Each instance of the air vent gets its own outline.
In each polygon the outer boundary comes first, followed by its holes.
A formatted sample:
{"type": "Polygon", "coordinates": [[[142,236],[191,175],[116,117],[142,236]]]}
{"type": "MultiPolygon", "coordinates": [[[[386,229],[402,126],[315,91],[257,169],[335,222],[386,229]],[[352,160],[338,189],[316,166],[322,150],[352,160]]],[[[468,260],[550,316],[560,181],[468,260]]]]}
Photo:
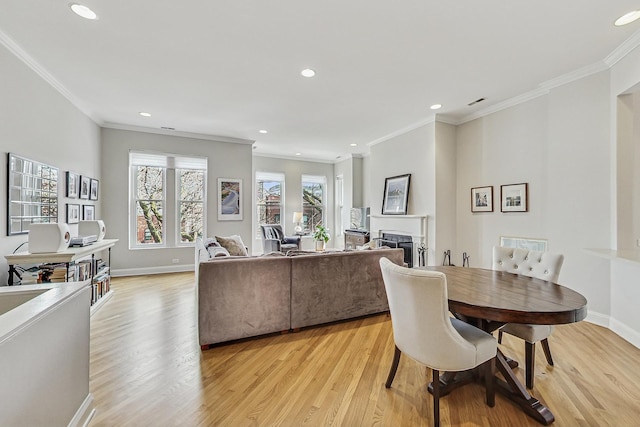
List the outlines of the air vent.
{"type": "Polygon", "coordinates": [[[485,100],[485,98],[480,98],[476,100],[469,103],[468,102],[468,106],[472,106],[476,104],[485,100]]]}
{"type": "Polygon", "coordinates": [[[169,130],[175,131],[175,128],[171,127],[167,127],[163,126],[164,127],[160,127],[162,128],[160,129],[169,130]]]}

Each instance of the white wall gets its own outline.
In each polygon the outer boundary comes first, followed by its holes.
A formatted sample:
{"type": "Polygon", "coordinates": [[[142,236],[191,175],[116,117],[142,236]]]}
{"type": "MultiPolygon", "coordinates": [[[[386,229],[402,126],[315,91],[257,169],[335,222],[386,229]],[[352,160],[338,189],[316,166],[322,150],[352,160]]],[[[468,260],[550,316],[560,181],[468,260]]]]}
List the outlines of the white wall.
{"type": "Polygon", "coordinates": [[[441,248],[436,247],[436,230],[435,226],[436,200],[436,171],[435,166],[436,156],[435,123],[430,123],[426,125],[372,146],[368,168],[371,192],[369,196],[371,215],[380,215],[382,211],[383,193],[386,178],[411,173],[411,178],[408,205],[408,214],[415,215],[428,215],[427,228],[428,264],[434,264],[435,255],[441,248]]]}
{"type": "MultiPolygon", "coordinates": [[[[61,177],[68,171],[101,179],[99,155],[99,127],[56,90],[0,44],[0,67],[2,74],[0,81],[0,146],[4,157],[0,163],[0,186],[3,195],[0,199],[0,254],[12,253],[21,243],[28,241],[27,235],[7,236],[7,202],[6,197],[7,181],[7,162],[6,153],[9,152],[57,167],[61,177]]],[[[81,204],[79,199],[65,199],[64,179],[59,179],[59,222],[65,222],[65,205],[69,202],[81,204]]],[[[0,256],[0,285],[6,285],[8,267],[4,258],[0,256]]],[[[88,203],[96,205],[96,216],[101,218],[102,196],[98,201],[88,203]]],[[[77,234],[77,226],[71,225],[72,234],[77,234]]],[[[100,196],[104,194],[101,187],[100,196]]]]}
{"type": "Polygon", "coordinates": [[[457,154],[458,166],[458,250],[466,250],[472,257],[472,266],[490,268],[492,246],[499,244],[499,236],[517,236],[548,239],[548,251],[566,255],[559,282],[583,293],[589,302],[589,310],[604,315],[609,315],[609,267],[607,262],[584,252],[583,248],[604,246],[609,242],[610,216],[608,201],[610,196],[608,87],[608,72],[603,72],[554,89],[548,94],[459,126],[457,154]],[[525,213],[500,213],[500,185],[529,183],[529,211],[525,213]],[[487,185],[494,185],[494,213],[470,213],[470,188],[487,185]]]}
{"type": "MultiPolygon", "coordinates": [[[[334,212],[335,207],[334,202],[334,164],[317,162],[292,160],[272,157],[253,156],[253,178],[256,172],[266,172],[283,173],[285,177],[285,190],[284,199],[285,210],[283,218],[283,229],[286,235],[294,235],[293,212],[302,211],[302,193],[301,178],[303,174],[308,175],[325,176],[327,180],[327,221],[326,226],[330,229],[331,239],[335,239],[334,212]]],[[[262,254],[262,239],[255,237],[253,254],[262,254]]],[[[313,243],[305,236],[304,249],[313,249],[313,243]]],[[[252,236],[257,236],[258,230],[254,229],[252,236]]],[[[255,212],[255,203],[253,199],[252,205],[255,212]]],[[[333,247],[332,240],[328,246],[333,247]]],[[[254,182],[252,188],[256,186],[254,182]]]]}
{"type": "Polygon", "coordinates": [[[221,142],[201,139],[126,130],[103,128],[102,133],[102,167],[105,172],[102,183],[103,205],[103,216],[107,229],[107,237],[121,239],[112,251],[112,269],[115,274],[138,274],[193,269],[193,247],[174,248],[128,249],[129,224],[128,220],[129,198],[128,188],[129,176],[129,149],[148,150],[167,153],[208,157],[207,206],[206,231],[207,236],[227,236],[235,234],[240,235],[251,251],[252,185],[251,169],[252,157],[250,144],[221,142]],[[217,221],[217,181],[219,177],[230,178],[239,178],[243,180],[243,221],[217,221]],[[179,259],[178,265],[173,263],[172,259],[179,259]]]}

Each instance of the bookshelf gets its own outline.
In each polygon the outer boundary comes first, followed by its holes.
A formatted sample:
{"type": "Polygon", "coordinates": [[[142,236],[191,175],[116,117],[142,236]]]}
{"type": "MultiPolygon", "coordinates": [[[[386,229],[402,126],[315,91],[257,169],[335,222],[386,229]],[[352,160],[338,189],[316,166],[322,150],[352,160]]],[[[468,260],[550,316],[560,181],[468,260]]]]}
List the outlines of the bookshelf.
{"type": "Polygon", "coordinates": [[[111,248],[117,243],[119,239],[105,239],[83,247],[69,247],[63,251],[51,253],[39,253],[33,254],[25,251],[4,256],[9,266],[9,286],[14,285],[13,280],[17,265],[34,264],[39,264],[40,275],[47,275],[47,280],[52,282],[59,281],[79,281],[91,279],[92,288],[91,297],[91,310],[92,314],[112,296],[112,292],[110,288],[110,264],[111,248]],[[95,254],[108,250],[108,256],[106,261],[100,263],[95,254]]]}

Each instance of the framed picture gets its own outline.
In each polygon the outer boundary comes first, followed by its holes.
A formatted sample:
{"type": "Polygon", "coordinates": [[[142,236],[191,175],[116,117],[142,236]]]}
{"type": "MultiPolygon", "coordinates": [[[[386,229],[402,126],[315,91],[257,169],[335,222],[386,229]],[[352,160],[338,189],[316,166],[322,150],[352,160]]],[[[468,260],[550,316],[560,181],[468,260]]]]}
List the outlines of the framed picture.
{"type": "Polygon", "coordinates": [[[95,220],[95,206],[93,205],[83,205],[82,218],[82,219],[86,221],[89,220],[95,220]]]}
{"type": "Polygon", "coordinates": [[[547,239],[537,239],[521,237],[501,236],[500,239],[500,246],[514,248],[521,248],[529,250],[546,252],[547,248],[547,239]]]}
{"type": "Polygon", "coordinates": [[[407,208],[411,174],[406,174],[385,179],[385,185],[384,189],[382,213],[384,215],[407,215],[407,208]]]}
{"type": "Polygon", "coordinates": [[[66,204],[66,222],[70,224],[74,224],[79,222],[80,218],[80,205],[78,204],[66,204]]]}
{"type": "Polygon", "coordinates": [[[242,205],[242,180],[233,178],[218,178],[218,220],[243,220],[242,205]]]}
{"type": "Polygon", "coordinates": [[[67,171],[66,174],[66,197],[71,198],[78,198],[78,186],[79,178],[77,174],[67,171]]]}
{"type": "Polygon", "coordinates": [[[91,178],[90,178],[86,176],[81,176],[80,179],[79,198],[82,199],[88,200],[89,198],[90,188],[90,184],[91,178]]]}
{"type": "Polygon", "coordinates": [[[99,181],[96,179],[90,179],[90,188],[89,199],[92,200],[98,200],[99,181]]]}
{"type": "Polygon", "coordinates": [[[471,212],[493,212],[493,186],[487,186],[485,187],[479,187],[471,188],[471,212]]]}
{"type": "Polygon", "coordinates": [[[520,183],[522,184],[501,185],[501,212],[528,212],[528,183],[520,183]]]}

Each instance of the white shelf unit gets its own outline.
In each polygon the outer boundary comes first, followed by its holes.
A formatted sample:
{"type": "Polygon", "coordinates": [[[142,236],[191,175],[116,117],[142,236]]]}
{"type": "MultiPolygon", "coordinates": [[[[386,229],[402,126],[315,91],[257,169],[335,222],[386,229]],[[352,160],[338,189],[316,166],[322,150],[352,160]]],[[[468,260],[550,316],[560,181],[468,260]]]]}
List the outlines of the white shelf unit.
{"type": "Polygon", "coordinates": [[[14,276],[16,265],[45,263],[52,264],[66,264],[67,272],[71,263],[80,260],[91,257],[91,265],[95,266],[95,254],[108,249],[108,259],[105,269],[98,271],[91,271],[92,300],[91,315],[112,296],[112,292],[109,288],[105,293],[105,289],[100,290],[94,282],[94,278],[106,272],[106,279],[110,281],[110,261],[111,249],[118,241],[118,239],[104,239],[90,245],[81,247],[69,247],[63,251],[50,253],[39,253],[33,254],[25,251],[4,256],[9,266],[9,286],[13,285],[12,281],[14,276]]]}

